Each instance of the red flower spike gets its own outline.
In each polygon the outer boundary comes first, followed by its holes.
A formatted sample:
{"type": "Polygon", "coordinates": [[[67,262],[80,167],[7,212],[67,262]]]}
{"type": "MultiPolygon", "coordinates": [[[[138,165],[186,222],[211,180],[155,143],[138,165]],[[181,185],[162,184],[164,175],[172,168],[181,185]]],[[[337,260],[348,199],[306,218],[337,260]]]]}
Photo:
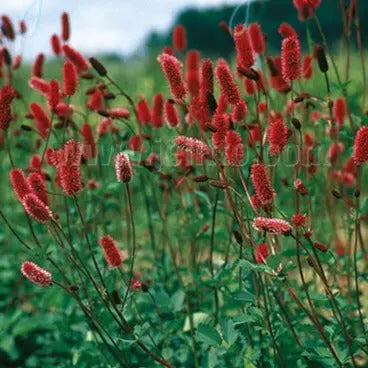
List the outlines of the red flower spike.
{"type": "Polygon", "coordinates": [[[304,21],[312,17],[316,9],[320,6],[321,2],[321,0],[293,0],[294,7],[297,9],[299,17],[300,20],[304,21]]]}
{"type": "Polygon", "coordinates": [[[282,75],[285,81],[293,81],[299,79],[301,74],[301,65],[300,44],[298,38],[294,37],[288,37],[283,40],[282,45],[282,75]]]}
{"type": "Polygon", "coordinates": [[[353,155],[353,159],[356,165],[359,165],[367,161],[368,161],[368,126],[364,126],[359,129],[356,135],[354,143],[353,155]]]}
{"type": "Polygon", "coordinates": [[[151,120],[151,115],[150,108],[145,98],[141,98],[141,100],[137,103],[136,108],[139,122],[145,125],[149,124],[149,123],[151,120]]]}
{"type": "Polygon", "coordinates": [[[256,89],[256,85],[255,85],[254,81],[251,80],[247,78],[244,78],[244,87],[247,95],[251,96],[255,93],[256,89]]]}
{"type": "Polygon", "coordinates": [[[313,72],[313,60],[312,56],[308,55],[306,55],[303,60],[302,73],[303,77],[305,80],[309,80],[312,78],[313,72]]]}
{"type": "Polygon", "coordinates": [[[97,111],[97,112],[103,110],[103,102],[104,102],[102,93],[101,92],[99,89],[96,89],[89,97],[88,101],[87,106],[90,110],[97,111]]]}
{"type": "Polygon", "coordinates": [[[85,159],[89,159],[94,158],[97,156],[97,147],[93,134],[91,126],[87,123],[84,123],[81,129],[81,134],[83,138],[83,142],[82,155],[85,159]]]}
{"type": "Polygon", "coordinates": [[[129,158],[126,154],[120,153],[115,157],[115,169],[117,181],[126,183],[130,181],[133,175],[133,173],[131,163],[129,158]]]}
{"type": "Polygon", "coordinates": [[[167,101],[164,106],[165,116],[166,121],[169,127],[175,127],[179,125],[180,121],[180,119],[179,114],[175,105],[175,104],[170,101],[167,101]]]}
{"type": "Polygon", "coordinates": [[[49,118],[47,114],[39,103],[32,103],[30,106],[30,110],[34,119],[36,128],[41,136],[41,137],[45,139],[47,137],[49,130],[51,127],[51,123],[49,118]]]}
{"type": "Polygon", "coordinates": [[[70,26],[69,17],[68,13],[64,12],[63,12],[61,16],[61,27],[62,25],[61,37],[64,42],[68,41],[70,37],[70,26]]]}
{"type": "Polygon", "coordinates": [[[282,152],[287,143],[288,135],[288,130],[286,126],[283,121],[284,120],[279,119],[275,119],[277,120],[272,121],[268,129],[268,138],[270,147],[270,151],[271,155],[276,156],[280,155],[282,152]]]}
{"type": "Polygon", "coordinates": [[[106,134],[106,133],[111,131],[112,125],[112,119],[110,118],[103,118],[99,124],[98,123],[97,129],[97,133],[100,137],[106,134]]]}
{"type": "Polygon", "coordinates": [[[20,202],[22,202],[22,201],[26,195],[32,193],[32,189],[27,178],[26,177],[24,173],[21,169],[12,169],[9,174],[10,181],[14,192],[20,202]]]}
{"type": "Polygon", "coordinates": [[[190,153],[190,154],[197,155],[204,157],[208,157],[211,155],[211,151],[207,144],[197,139],[190,137],[183,136],[179,136],[174,139],[174,144],[180,148],[181,149],[186,151],[190,153]]]}
{"type": "Polygon", "coordinates": [[[13,24],[11,20],[8,16],[4,15],[2,16],[1,17],[1,30],[4,36],[10,40],[13,41],[15,40],[15,33],[13,24]]]}
{"type": "Polygon", "coordinates": [[[252,47],[247,28],[243,25],[237,25],[234,30],[233,35],[234,38],[237,57],[237,66],[240,68],[248,69],[252,67],[255,61],[254,55],[252,47]]]}
{"type": "Polygon", "coordinates": [[[216,71],[216,77],[223,96],[225,97],[227,102],[232,105],[236,105],[241,101],[241,97],[239,89],[233,78],[231,71],[227,63],[224,59],[220,59],[217,64],[216,71]]]}
{"type": "Polygon", "coordinates": [[[110,268],[118,267],[122,265],[124,258],[122,253],[118,248],[115,241],[110,235],[103,236],[105,237],[100,238],[100,245],[103,249],[104,257],[110,268]]]}
{"type": "Polygon", "coordinates": [[[34,172],[29,175],[28,180],[33,192],[45,205],[49,205],[49,199],[47,191],[47,189],[45,181],[44,176],[36,172],[34,172]]]}
{"type": "Polygon", "coordinates": [[[283,23],[279,26],[278,31],[283,38],[294,37],[298,37],[297,33],[293,27],[289,24],[287,23],[283,23]]]}
{"type": "Polygon", "coordinates": [[[267,244],[263,243],[261,243],[256,246],[254,254],[255,258],[257,264],[261,264],[266,263],[266,260],[269,255],[269,250],[267,244]]]}
{"type": "Polygon", "coordinates": [[[164,101],[163,97],[161,93],[157,93],[154,97],[153,101],[152,114],[152,125],[154,128],[158,128],[162,127],[163,123],[163,109],[164,101]]]}
{"type": "Polygon", "coordinates": [[[263,33],[260,25],[256,23],[253,23],[249,25],[248,29],[249,35],[251,42],[253,51],[257,54],[263,54],[265,51],[265,42],[263,33]]]}
{"type": "Polygon", "coordinates": [[[78,76],[76,67],[70,62],[66,61],[63,66],[62,75],[63,73],[63,87],[64,93],[66,96],[70,96],[74,95],[78,87],[78,76]]]}
{"type": "Polygon", "coordinates": [[[50,39],[51,45],[52,50],[55,56],[59,56],[61,53],[61,43],[59,38],[57,34],[53,34],[50,39]]]}
{"type": "Polygon", "coordinates": [[[301,213],[296,213],[296,214],[292,216],[292,222],[294,226],[294,227],[298,228],[299,227],[304,227],[306,224],[306,215],[301,213]]]}
{"type": "Polygon", "coordinates": [[[76,68],[78,73],[88,70],[89,66],[89,64],[87,60],[76,50],[68,45],[64,44],[62,48],[63,52],[65,56],[76,68]]]}
{"type": "Polygon", "coordinates": [[[340,97],[335,100],[333,107],[333,113],[335,121],[339,124],[340,128],[343,124],[346,116],[347,110],[346,102],[344,98],[340,97]]]}
{"type": "Polygon", "coordinates": [[[36,77],[42,78],[43,74],[43,66],[45,58],[44,54],[42,53],[40,53],[36,58],[33,64],[32,69],[32,75],[36,77]]]}
{"type": "Polygon", "coordinates": [[[226,134],[229,128],[230,123],[227,115],[222,113],[217,113],[217,111],[213,117],[212,122],[213,127],[217,130],[212,135],[212,142],[215,148],[219,151],[223,151],[225,147],[225,140],[226,134]]]}
{"type": "Polygon", "coordinates": [[[187,152],[183,150],[177,150],[176,155],[176,163],[179,168],[186,168],[190,166],[189,159],[187,152]]]}
{"type": "Polygon", "coordinates": [[[9,126],[12,119],[11,108],[11,103],[15,95],[13,88],[9,86],[3,86],[0,92],[0,130],[7,130],[9,126]]]}
{"type": "Polygon", "coordinates": [[[21,64],[22,60],[22,55],[17,55],[14,60],[13,65],[13,70],[18,70],[21,64]]]}
{"type": "Polygon", "coordinates": [[[238,104],[233,107],[233,109],[231,117],[233,122],[240,122],[244,120],[246,118],[248,111],[247,105],[245,101],[243,100],[241,100],[238,104]]]}
{"type": "Polygon", "coordinates": [[[308,194],[308,191],[306,187],[302,181],[301,179],[297,178],[294,182],[294,187],[297,192],[303,196],[308,194]]]}
{"type": "Polygon", "coordinates": [[[121,108],[115,107],[117,108],[113,108],[107,109],[107,112],[111,118],[124,119],[125,119],[129,118],[130,114],[129,110],[128,110],[125,108],[121,108]]]}
{"type": "Polygon", "coordinates": [[[73,196],[78,194],[82,189],[81,175],[80,171],[80,167],[76,165],[69,166],[65,165],[61,165],[63,166],[58,167],[58,172],[61,186],[65,195],[73,196]]]}
{"type": "Polygon", "coordinates": [[[143,137],[139,135],[135,135],[137,136],[132,136],[129,141],[129,147],[132,151],[139,152],[143,150],[143,137]]]}
{"type": "Polygon", "coordinates": [[[214,76],[213,67],[212,63],[210,59],[205,59],[202,64],[201,66],[200,73],[201,77],[200,78],[200,93],[202,98],[207,98],[207,94],[213,94],[214,90],[214,85],[213,78],[214,76]]]}
{"type": "Polygon", "coordinates": [[[225,143],[225,153],[226,159],[229,165],[232,166],[237,166],[241,164],[243,160],[244,156],[244,146],[243,146],[241,137],[237,132],[233,130],[229,130],[226,134],[225,143]]]}
{"type": "Polygon", "coordinates": [[[48,287],[52,285],[52,274],[40,267],[34,263],[29,261],[27,261],[22,264],[21,268],[21,272],[28,280],[37,285],[44,287],[48,287]]]}
{"type": "Polygon", "coordinates": [[[39,92],[45,96],[49,96],[48,95],[50,91],[50,84],[46,81],[43,79],[38,77],[32,76],[29,80],[29,86],[36,91],[39,92]]]}
{"type": "Polygon", "coordinates": [[[45,224],[51,221],[52,216],[52,212],[50,211],[49,207],[38,198],[36,194],[32,193],[25,195],[22,202],[25,210],[30,217],[42,224],[45,224]]]}
{"type": "Polygon", "coordinates": [[[186,33],[185,27],[181,25],[179,25],[175,27],[173,33],[173,44],[174,48],[178,51],[183,51],[185,50],[187,46],[186,33]]]}
{"type": "Polygon", "coordinates": [[[59,103],[60,103],[61,99],[60,86],[58,81],[56,80],[52,80],[49,85],[48,102],[48,106],[50,111],[55,111],[56,108],[59,103]]]}
{"type": "Polygon", "coordinates": [[[271,204],[276,194],[272,186],[268,175],[265,166],[261,163],[257,164],[253,164],[251,168],[251,176],[252,182],[256,192],[258,198],[263,206],[271,204]]]}
{"type": "Polygon", "coordinates": [[[292,229],[291,225],[286,221],[281,219],[274,218],[270,218],[258,217],[253,220],[253,227],[258,231],[264,231],[269,232],[275,235],[281,235],[290,232],[292,229]]]}
{"type": "Polygon", "coordinates": [[[182,64],[173,56],[166,54],[162,54],[157,58],[160,63],[163,71],[170,86],[171,92],[174,98],[179,99],[183,99],[186,94],[182,72],[182,64]]]}

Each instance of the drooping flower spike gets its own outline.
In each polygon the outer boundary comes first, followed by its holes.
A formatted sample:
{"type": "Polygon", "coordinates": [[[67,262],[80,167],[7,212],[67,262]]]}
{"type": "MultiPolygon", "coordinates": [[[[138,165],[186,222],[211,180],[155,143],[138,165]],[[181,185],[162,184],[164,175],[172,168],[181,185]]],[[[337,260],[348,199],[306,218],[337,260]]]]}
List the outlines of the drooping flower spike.
{"type": "Polygon", "coordinates": [[[48,287],[52,285],[52,277],[51,273],[50,273],[34,263],[29,261],[27,261],[22,264],[21,268],[21,272],[28,280],[37,285],[44,287],[48,287]]]}

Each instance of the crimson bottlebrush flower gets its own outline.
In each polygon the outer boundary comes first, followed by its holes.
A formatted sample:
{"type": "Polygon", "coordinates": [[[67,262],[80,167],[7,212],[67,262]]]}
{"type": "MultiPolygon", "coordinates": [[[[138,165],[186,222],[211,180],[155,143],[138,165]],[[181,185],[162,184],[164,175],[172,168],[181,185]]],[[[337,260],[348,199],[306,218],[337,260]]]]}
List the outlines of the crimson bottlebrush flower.
{"type": "Polygon", "coordinates": [[[36,128],[41,136],[42,138],[46,138],[51,127],[51,123],[49,118],[47,114],[39,103],[32,103],[30,106],[30,110],[34,119],[36,128]]]}
{"type": "Polygon", "coordinates": [[[34,155],[32,155],[29,161],[29,162],[28,166],[26,170],[29,172],[42,172],[42,161],[40,156],[36,154],[34,155]]]}
{"type": "Polygon", "coordinates": [[[47,191],[47,189],[45,181],[44,176],[39,173],[35,172],[34,172],[29,175],[28,180],[33,192],[44,204],[49,205],[49,199],[47,191]]]}
{"type": "Polygon", "coordinates": [[[173,51],[172,47],[168,46],[166,46],[162,49],[162,53],[169,54],[167,55],[172,55],[172,56],[174,55],[174,51],[173,51]]]}
{"type": "Polygon", "coordinates": [[[152,125],[154,128],[158,128],[162,127],[163,123],[163,109],[164,101],[163,97],[161,93],[157,93],[154,97],[153,101],[152,114],[152,125]]]}
{"type": "Polygon", "coordinates": [[[244,87],[247,95],[251,96],[255,93],[256,89],[256,85],[255,85],[254,81],[247,78],[244,78],[244,87]]]}
{"type": "Polygon", "coordinates": [[[199,94],[200,90],[200,76],[198,71],[194,70],[188,70],[186,74],[186,82],[188,90],[192,96],[195,96],[199,94]]]}
{"type": "Polygon", "coordinates": [[[261,243],[256,246],[254,254],[257,265],[258,264],[266,263],[266,260],[269,255],[269,250],[267,244],[263,243],[261,243]]]}
{"type": "Polygon", "coordinates": [[[312,17],[316,9],[320,6],[321,2],[321,0],[293,0],[294,7],[297,9],[300,21],[301,20],[306,20],[312,17]]]}
{"type": "Polygon", "coordinates": [[[246,115],[247,117],[248,110],[246,102],[243,100],[240,101],[240,102],[233,107],[233,109],[231,117],[233,122],[239,122],[245,119],[246,115]]]}
{"type": "Polygon", "coordinates": [[[32,69],[32,75],[36,77],[42,78],[43,74],[43,66],[45,58],[44,54],[42,53],[40,53],[36,58],[33,64],[32,69]]]}
{"type": "Polygon", "coordinates": [[[284,234],[290,232],[292,229],[291,225],[285,220],[276,218],[270,218],[258,217],[253,220],[253,227],[258,231],[264,231],[269,232],[273,234],[278,235],[284,234]]]}
{"type": "Polygon", "coordinates": [[[78,85],[78,76],[76,67],[71,62],[67,61],[66,61],[63,66],[62,75],[63,73],[63,86],[64,94],[68,96],[70,96],[74,95],[77,89],[78,85]]]}
{"type": "Polygon", "coordinates": [[[189,50],[186,56],[186,69],[192,71],[198,71],[199,69],[200,58],[200,54],[199,51],[195,50],[189,50]]]}
{"type": "Polygon", "coordinates": [[[48,106],[50,111],[55,111],[56,108],[59,103],[60,103],[61,99],[60,86],[58,81],[56,80],[52,80],[49,85],[48,102],[48,106]]]}
{"type": "Polygon", "coordinates": [[[104,257],[110,268],[117,267],[121,266],[124,260],[123,254],[118,248],[114,239],[109,235],[105,235],[104,237],[100,238],[100,245],[103,249],[104,257]]]}
{"type": "Polygon", "coordinates": [[[87,122],[82,126],[81,130],[81,134],[83,138],[83,142],[82,155],[85,159],[95,158],[97,155],[97,148],[95,140],[93,134],[91,126],[87,122]]]}
{"type": "Polygon", "coordinates": [[[206,98],[208,93],[209,94],[213,94],[214,90],[214,86],[213,77],[214,76],[213,67],[212,61],[209,59],[205,59],[202,63],[200,71],[200,91],[202,98],[206,98]]]}
{"type": "Polygon", "coordinates": [[[298,37],[297,33],[293,27],[289,24],[287,23],[283,23],[279,26],[278,31],[283,38],[294,37],[298,37]]]}
{"type": "Polygon", "coordinates": [[[52,285],[52,274],[40,267],[34,263],[29,261],[27,261],[22,264],[21,268],[21,272],[27,279],[33,283],[43,287],[47,287],[52,285]]]}
{"type": "Polygon", "coordinates": [[[140,135],[134,135],[136,136],[132,136],[129,140],[129,148],[133,151],[138,152],[143,150],[143,137],[140,135]]]}
{"type": "Polygon", "coordinates": [[[301,179],[297,178],[294,182],[294,187],[297,192],[303,196],[308,194],[308,191],[306,187],[301,179]]]}
{"type": "Polygon", "coordinates": [[[19,69],[20,66],[22,61],[22,55],[17,55],[14,60],[13,63],[13,69],[15,70],[19,69]]]}
{"type": "Polygon", "coordinates": [[[283,78],[282,71],[282,60],[280,56],[278,56],[273,59],[273,64],[277,73],[276,75],[271,75],[271,83],[272,87],[281,93],[286,93],[290,90],[290,86],[288,82],[283,78]]]}
{"type": "Polygon", "coordinates": [[[368,126],[364,126],[359,129],[356,135],[354,143],[353,156],[354,161],[356,165],[359,165],[367,161],[368,161],[368,126]]]}
{"type": "Polygon", "coordinates": [[[190,166],[189,159],[187,152],[183,150],[177,150],[176,155],[176,163],[179,168],[186,168],[190,166]]]}
{"type": "Polygon", "coordinates": [[[248,28],[249,36],[250,38],[253,51],[257,54],[263,54],[265,51],[265,42],[263,33],[260,25],[256,23],[251,23],[248,28]]]}
{"type": "Polygon", "coordinates": [[[14,89],[10,86],[3,86],[0,92],[0,130],[7,130],[11,121],[12,117],[11,110],[11,103],[15,97],[15,93],[14,89]]]}
{"type": "Polygon", "coordinates": [[[62,102],[61,102],[56,106],[55,111],[55,112],[59,117],[71,119],[72,115],[74,112],[74,106],[70,104],[71,105],[68,105],[62,102]]]}
{"type": "Polygon", "coordinates": [[[270,125],[268,129],[268,139],[270,147],[270,151],[271,155],[276,156],[282,153],[283,150],[287,143],[288,133],[288,129],[282,119],[276,119],[270,123],[270,125]]]}
{"type": "Polygon", "coordinates": [[[99,124],[97,126],[97,132],[98,136],[102,136],[106,134],[107,132],[111,131],[112,123],[112,119],[110,118],[103,118],[99,124]]]}
{"type": "Polygon", "coordinates": [[[292,222],[293,224],[296,228],[305,226],[306,224],[306,215],[301,213],[297,213],[292,216],[292,222]]]}
{"type": "Polygon", "coordinates": [[[69,140],[69,141],[65,143],[63,150],[62,149],[63,154],[62,158],[63,160],[62,164],[68,166],[72,166],[74,165],[79,166],[81,161],[82,153],[81,144],[78,142],[74,140],[69,140]]]}
{"type": "Polygon", "coordinates": [[[229,130],[226,134],[225,141],[225,153],[226,159],[229,165],[233,166],[237,166],[241,164],[244,157],[244,146],[243,146],[241,137],[237,132],[233,130],[229,130]]]}
{"type": "Polygon", "coordinates": [[[175,127],[179,125],[180,121],[179,114],[175,105],[175,104],[170,101],[167,101],[165,104],[164,109],[165,113],[165,117],[167,124],[171,127],[175,127]]]}
{"type": "Polygon", "coordinates": [[[344,164],[343,168],[344,172],[352,174],[355,178],[357,176],[358,172],[357,167],[355,163],[353,158],[349,158],[344,164]]]}
{"type": "Polygon", "coordinates": [[[178,25],[174,28],[173,33],[173,44],[174,48],[178,51],[183,51],[186,49],[187,45],[186,34],[186,30],[184,26],[182,25],[178,25]]]}
{"type": "Polygon", "coordinates": [[[301,70],[301,64],[300,45],[299,41],[297,37],[288,37],[283,40],[282,45],[282,72],[283,78],[287,81],[291,81],[296,80],[300,78],[301,70]]]}
{"type": "Polygon", "coordinates": [[[54,55],[59,56],[61,53],[61,43],[59,38],[57,34],[53,34],[50,39],[52,51],[53,51],[54,55]]]}
{"type": "Polygon", "coordinates": [[[313,60],[312,56],[308,55],[306,55],[303,60],[302,73],[304,79],[307,80],[311,79],[313,74],[313,60]]]}
{"type": "Polygon", "coordinates": [[[126,154],[122,153],[119,153],[115,158],[115,169],[117,181],[126,183],[130,181],[132,177],[133,174],[131,162],[129,158],[126,154]]]}
{"type": "Polygon", "coordinates": [[[52,213],[47,205],[38,198],[36,194],[32,193],[25,195],[22,202],[24,208],[28,215],[40,223],[45,224],[51,221],[52,215],[52,213]]]}
{"type": "Polygon", "coordinates": [[[179,136],[174,139],[174,144],[179,147],[179,148],[188,152],[191,154],[198,155],[205,157],[209,157],[211,155],[211,151],[207,144],[195,138],[183,136],[179,136]]]}
{"type": "Polygon", "coordinates": [[[265,166],[261,163],[253,164],[251,168],[251,177],[252,181],[256,194],[260,201],[263,206],[272,203],[273,199],[276,194],[272,186],[268,175],[265,166]]]}
{"type": "Polygon", "coordinates": [[[261,141],[262,138],[260,126],[258,124],[250,129],[248,140],[248,145],[252,146],[251,145],[256,142],[261,141]]]}
{"type": "Polygon", "coordinates": [[[100,90],[98,89],[96,89],[89,97],[87,104],[87,106],[90,110],[97,111],[97,112],[102,110],[103,108],[103,96],[100,90]]]}
{"type": "Polygon", "coordinates": [[[174,97],[178,99],[183,99],[186,94],[182,72],[182,65],[178,59],[173,56],[166,54],[162,54],[157,58],[160,63],[163,71],[170,86],[171,92],[174,97]]]}
{"type": "Polygon", "coordinates": [[[11,20],[8,16],[4,15],[2,16],[1,17],[1,30],[4,36],[9,39],[9,40],[14,41],[15,37],[15,33],[13,24],[11,20]]]}
{"type": "Polygon", "coordinates": [[[76,50],[68,45],[64,44],[62,47],[63,52],[65,56],[76,68],[78,73],[85,71],[89,68],[89,64],[87,60],[76,50]]]}
{"type": "Polygon", "coordinates": [[[41,93],[46,96],[49,94],[50,90],[50,86],[48,82],[43,79],[38,77],[32,76],[29,80],[29,86],[36,91],[41,93]]]}
{"type": "Polygon", "coordinates": [[[254,55],[252,47],[247,28],[243,25],[237,25],[234,29],[233,36],[234,38],[237,57],[237,66],[240,68],[244,68],[246,69],[251,68],[255,61],[254,55]]]}
{"type": "Polygon", "coordinates": [[[346,102],[344,98],[340,97],[336,99],[333,106],[333,113],[335,121],[341,126],[343,125],[345,118],[347,110],[346,102]]]}
{"type": "Polygon", "coordinates": [[[258,209],[262,207],[262,205],[259,199],[256,194],[255,194],[250,197],[250,201],[253,208],[258,209]]]}
{"type": "Polygon", "coordinates": [[[151,116],[150,107],[149,107],[146,99],[145,98],[141,98],[139,102],[137,103],[136,108],[139,122],[145,125],[147,125],[151,120],[151,116]]]}
{"type": "Polygon", "coordinates": [[[64,12],[63,12],[61,16],[61,27],[62,25],[61,37],[63,41],[68,41],[70,37],[70,26],[69,17],[68,13],[64,12]]]}
{"type": "Polygon", "coordinates": [[[222,114],[227,112],[228,107],[228,103],[226,98],[224,94],[221,93],[219,97],[217,102],[217,106],[216,113],[222,114]]]}
{"type": "Polygon", "coordinates": [[[233,78],[231,71],[227,63],[224,59],[220,59],[217,64],[216,71],[216,77],[222,94],[231,105],[236,105],[241,101],[241,97],[239,89],[233,78]]]}
{"type": "Polygon", "coordinates": [[[230,124],[229,119],[227,114],[221,113],[216,112],[213,117],[212,121],[212,125],[216,130],[212,135],[212,142],[215,148],[219,151],[223,151],[225,147],[225,140],[226,134],[229,128],[230,124]]]}
{"type": "Polygon", "coordinates": [[[113,108],[107,109],[107,111],[108,115],[112,118],[118,118],[116,119],[122,118],[120,119],[125,119],[129,118],[130,114],[128,109],[127,111],[127,109],[122,107],[123,108],[115,107],[117,108],[113,108]]]}
{"type": "Polygon", "coordinates": [[[258,103],[257,108],[258,112],[260,113],[264,113],[266,112],[268,107],[266,102],[261,101],[261,102],[258,103]]]}
{"type": "Polygon", "coordinates": [[[54,148],[48,147],[45,152],[45,161],[47,165],[52,166],[56,166],[57,162],[56,157],[56,152],[54,148]]]}
{"type": "Polygon", "coordinates": [[[329,148],[328,155],[328,157],[332,165],[336,164],[336,162],[340,153],[342,153],[344,150],[344,144],[340,142],[336,142],[338,143],[332,143],[329,148]]]}
{"type": "Polygon", "coordinates": [[[21,169],[12,169],[9,174],[10,181],[14,192],[20,202],[22,202],[22,201],[26,195],[32,193],[32,189],[29,182],[24,173],[21,169]]]}

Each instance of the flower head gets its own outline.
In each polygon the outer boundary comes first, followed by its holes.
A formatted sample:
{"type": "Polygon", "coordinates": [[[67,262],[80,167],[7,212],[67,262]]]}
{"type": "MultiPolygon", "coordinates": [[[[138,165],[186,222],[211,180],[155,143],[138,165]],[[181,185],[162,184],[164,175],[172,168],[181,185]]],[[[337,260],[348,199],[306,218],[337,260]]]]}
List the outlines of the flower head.
{"type": "Polygon", "coordinates": [[[253,164],[251,168],[251,176],[252,182],[256,192],[257,197],[263,206],[266,205],[271,204],[276,194],[272,186],[268,175],[265,166],[261,163],[253,164]]]}
{"type": "Polygon", "coordinates": [[[101,238],[100,239],[100,245],[103,249],[104,256],[106,261],[111,268],[121,266],[124,260],[124,258],[123,254],[118,248],[115,241],[110,235],[107,235],[101,238]]]}
{"type": "Polygon", "coordinates": [[[52,274],[40,267],[34,263],[29,261],[27,261],[22,264],[21,269],[22,274],[30,281],[34,283],[35,284],[45,287],[51,286],[52,282],[52,274]]]}
{"type": "Polygon", "coordinates": [[[291,225],[286,221],[282,219],[258,217],[253,220],[253,227],[258,231],[264,231],[272,233],[276,235],[279,235],[287,233],[292,229],[291,225]]]}
{"type": "Polygon", "coordinates": [[[116,176],[118,181],[126,183],[130,181],[133,175],[131,163],[129,158],[126,154],[122,153],[119,153],[115,158],[115,168],[116,176]]]}

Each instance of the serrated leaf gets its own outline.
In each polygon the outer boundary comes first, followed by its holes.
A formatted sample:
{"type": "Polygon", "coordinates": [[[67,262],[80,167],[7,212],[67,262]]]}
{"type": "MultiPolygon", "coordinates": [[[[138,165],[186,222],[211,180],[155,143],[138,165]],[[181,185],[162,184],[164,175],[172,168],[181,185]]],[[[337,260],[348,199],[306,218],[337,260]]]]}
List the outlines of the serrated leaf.
{"type": "Polygon", "coordinates": [[[198,326],[197,334],[196,335],[198,340],[202,342],[212,346],[219,347],[221,343],[221,337],[218,331],[214,327],[207,325],[202,324],[198,326]]]}

